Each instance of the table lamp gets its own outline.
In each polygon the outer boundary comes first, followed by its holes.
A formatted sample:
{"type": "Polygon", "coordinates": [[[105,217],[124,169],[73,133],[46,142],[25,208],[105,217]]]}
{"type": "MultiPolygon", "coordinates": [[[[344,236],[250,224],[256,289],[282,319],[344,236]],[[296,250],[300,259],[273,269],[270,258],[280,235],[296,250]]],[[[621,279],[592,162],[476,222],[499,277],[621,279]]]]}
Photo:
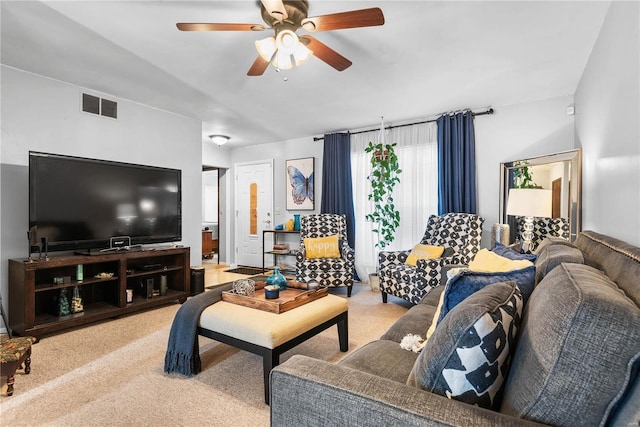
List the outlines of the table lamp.
{"type": "Polygon", "coordinates": [[[523,252],[530,252],[533,247],[532,239],[534,235],[533,231],[534,227],[533,220],[534,217],[551,217],[552,194],[551,190],[527,188],[515,188],[509,190],[509,194],[507,208],[507,215],[518,216],[524,216],[523,248],[523,252]]]}

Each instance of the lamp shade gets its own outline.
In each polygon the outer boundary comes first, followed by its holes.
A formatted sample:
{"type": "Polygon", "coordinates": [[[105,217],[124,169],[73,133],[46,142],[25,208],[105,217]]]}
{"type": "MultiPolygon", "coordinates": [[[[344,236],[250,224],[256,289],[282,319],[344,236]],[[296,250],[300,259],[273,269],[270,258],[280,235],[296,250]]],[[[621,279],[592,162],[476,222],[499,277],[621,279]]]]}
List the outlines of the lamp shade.
{"type": "Polygon", "coordinates": [[[285,70],[292,69],[293,65],[291,58],[291,55],[287,53],[282,50],[278,49],[276,53],[272,62],[272,65],[277,68],[285,70]]]}
{"type": "Polygon", "coordinates": [[[261,57],[266,61],[271,61],[272,58],[276,50],[276,41],[274,37],[269,37],[264,39],[256,41],[255,44],[257,50],[261,57]]]}
{"type": "Polygon", "coordinates": [[[509,194],[507,208],[507,215],[519,216],[542,217],[551,217],[552,195],[552,191],[543,189],[515,188],[509,190],[509,194]]]}
{"type": "Polygon", "coordinates": [[[314,53],[303,44],[299,42],[293,53],[293,56],[295,60],[296,66],[300,66],[301,65],[314,54],[314,53]]]}

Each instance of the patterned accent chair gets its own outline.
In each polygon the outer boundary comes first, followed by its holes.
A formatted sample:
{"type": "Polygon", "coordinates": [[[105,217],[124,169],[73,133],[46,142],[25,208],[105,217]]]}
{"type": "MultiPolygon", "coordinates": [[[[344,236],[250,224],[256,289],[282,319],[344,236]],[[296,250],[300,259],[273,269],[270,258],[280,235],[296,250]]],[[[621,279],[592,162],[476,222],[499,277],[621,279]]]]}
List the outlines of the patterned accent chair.
{"type": "MultiPolygon", "coordinates": [[[[570,229],[568,220],[565,218],[554,218],[534,217],[534,226],[531,251],[535,250],[539,244],[543,240],[547,237],[559,237],[569,241],[570,237],[570,229]]],[[[524,216],[516,216],[517,232],[516,239],[522,241],[523,241],[524,225],[524,216]]]]}
{"type": "Polygon", "coordinates": [[[469,263],[480,249],[482,227],[485,219],[475,214],[457,213],[450,213],[439,216],[430,215],[425,233],[419,243],[445,247],[445,252],[441,258],[424,260],[418,260],[415,267],[404,264],[411,251],[380,251],[378,262],[378,270],[379,282],[383,303],[386,303],[388,294],[402,298],[414,304],[418,304],[427,293],[441,283],[444,265],[465,265],[469,263]]]}
{"type": "Polygon", "coordinates": [[[296,257],[296,281],[305,283],[312,280],[317,281],[320,286],[332,287],[347,286],[347,297],[351,296],[354,275],[355,261],[355,254],[353,249],[348,246],[346,226],[346,216],[335,214],[314,214],[300,217],[300,245],[296,257]],[[315,238],[331,236],[337,234],[339,239],[341,258],[329,258],[307,259],[304,243],[304,238],[315,238]]]}

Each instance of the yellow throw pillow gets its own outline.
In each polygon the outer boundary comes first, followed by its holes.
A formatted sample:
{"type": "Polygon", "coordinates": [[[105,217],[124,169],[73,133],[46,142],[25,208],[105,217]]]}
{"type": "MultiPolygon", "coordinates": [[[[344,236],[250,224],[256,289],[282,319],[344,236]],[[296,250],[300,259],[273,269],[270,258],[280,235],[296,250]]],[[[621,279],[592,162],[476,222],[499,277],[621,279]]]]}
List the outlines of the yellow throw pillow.
{"type": "Polygon", "coordinates": [[[435,312],[433,317],[432,322],[426,333],[425,341],[425,345],[426,343],[435,331],[438,320],[439,319],[443,303],[445,294],[445,290],[443,290],[440,296],[436,311],[435,312]]]}
{"type": "Polygon", "coordinates": [[[422,244],[416,244],[413,248],[410,254],[405,262],[406,265],[414,266],[415,268],[418,259],[431,259],[440,258],[443,253],[445,248],[441,246],[434,246],[422,244]]]}
{"type": "Polygon", "coordinates": [[[304,244],[307,259],[326,258],[340,258],[339,242],[338,235],[332,235],[327,237],[317,238],[304,238],[304,244]]]}
{"type": "Polygon", "coordinates": [[[469,264],[469,270],[477,272],[505,272],[523,269],[534,264],[528,260],[511,260],[486,249],[481,249],[469,264]]]}

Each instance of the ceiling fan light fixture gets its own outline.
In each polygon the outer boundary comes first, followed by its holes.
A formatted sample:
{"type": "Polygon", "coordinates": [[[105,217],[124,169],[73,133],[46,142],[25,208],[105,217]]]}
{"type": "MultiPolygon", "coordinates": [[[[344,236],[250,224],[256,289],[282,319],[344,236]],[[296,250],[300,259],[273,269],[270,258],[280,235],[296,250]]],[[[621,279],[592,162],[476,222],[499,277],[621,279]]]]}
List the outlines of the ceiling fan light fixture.
{"type": "Polygon", "coordinates": [[[276,39],[273,37],[268,37],[262,40],[258,40],[254,43],[259,54],[265,61],[270,62],[277,48],[276,45],[276,39]]]}
{"type": "Polygon", "coordinates": [[[299,42],[298,36],[293,31],[286,29],[288,30],[282,30],[277,34],[276,39],[276,46],[279,51],[283,51],[289,54],[293,54],[299,42]]]}
{"type": "Polygon", "coordinates": [[[214,135],[209,135],[209,137],[213,143],[217,144],[219,146],[226,144],[230,139],[230,137],[225,135],[222,135],[216,134],[214,135]]]}
{"type": "Polygon", "coordinates": [[[291,58],[291,54],[278,49],[275,55],[274,59],[272,63],[273,66],[279,69],[287,70],[292,68],[293,64],[291,58]]]}
{"type": "Polygon", "coordinates": [[[313,52],[306,47],[303,43],[299,42],[293,53],[294,58],[296,66],[300,66],[313,55],[313,52]]]}

